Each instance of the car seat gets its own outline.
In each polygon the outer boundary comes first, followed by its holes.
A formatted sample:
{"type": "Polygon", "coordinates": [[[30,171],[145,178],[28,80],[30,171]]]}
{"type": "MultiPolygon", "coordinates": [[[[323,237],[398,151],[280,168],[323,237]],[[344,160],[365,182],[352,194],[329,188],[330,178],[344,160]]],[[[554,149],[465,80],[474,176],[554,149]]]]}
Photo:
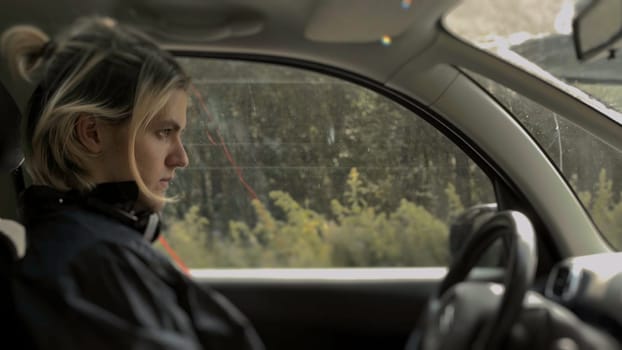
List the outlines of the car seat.
{"type": "Polygon", "coordinates": [[[6,329],[8,335],[14,335],[18,328],[17,316],[12,299],[11,286],[11,276],[14,263],[24,255],[26,247],[25,229],[22,225],[14,221],[0,218],[0,314],[4,319],[2,323],[6,329]]]}
{"type": "MultiPolygon", "coordinates": [[[[28,349],[34,348],[32,342],[21,322],[16,311],[11,286],[11,281],[14,265],[26,252],[26,232],[24,227],[15,220],[0,218],[0,313],[2,329],[0,333],[3,337],[2,344],[14,344],[15,348],[28,349]]],[[[4,85],[0,81],[0,132],[0,172],[4,175],[13,175],[13,184],[7,183],[0,188],[0,196],[4,205],[15,197],[3,191],[21,191],[23,182],[19,169],[23,158],[20,142],[20,129],[21,117],[17,105],[4,85]]],[[[0,215],[14,214],[5,212],[0,215]]],[[[3,177],[9,180],[11,176],[3,177]]]]}

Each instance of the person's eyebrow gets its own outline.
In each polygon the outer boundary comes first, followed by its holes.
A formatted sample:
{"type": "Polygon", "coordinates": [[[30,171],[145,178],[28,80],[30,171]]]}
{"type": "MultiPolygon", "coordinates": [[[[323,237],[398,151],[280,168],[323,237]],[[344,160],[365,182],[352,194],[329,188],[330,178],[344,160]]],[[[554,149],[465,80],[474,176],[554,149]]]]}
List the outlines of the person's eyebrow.
{"type": "Polygon", "coordinates": [[[170,128],[176,131],[184,130],[183,129],[179,124],[178,122],[172,119],[162,119],[164,120],[159,120],[155,122],[156,126],[159,128],[170,128]]]}

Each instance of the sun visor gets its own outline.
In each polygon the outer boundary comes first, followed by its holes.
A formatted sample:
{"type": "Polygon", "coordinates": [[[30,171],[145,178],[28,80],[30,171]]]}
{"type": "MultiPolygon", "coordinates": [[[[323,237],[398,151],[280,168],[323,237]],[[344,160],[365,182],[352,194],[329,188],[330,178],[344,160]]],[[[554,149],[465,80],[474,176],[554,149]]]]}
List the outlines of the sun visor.
{"type": "Polygon", "coordinates": [[[376,42],[385,37],[395,37],[404,32],[415,20],[414,1],[406,0],[325,0],[319,2],[308,22],[305,31],[305,37],[312,41],[342,43],[363,43],[376,42]]]}
{"type": "Polygon", "coordinates": [[[233,4],[212,4],[208,1],[187,0],[182,2],[166,0],[133,0],[117,10],[116,17],[122,21],[126,21],[142,29],[156,39],[163,39],[174,42],[205,42],[216,41],[230,38],[251,36],[257,34],[263,30],[264,22],[262,15],[248,6],[244,7],[233,4]]]}

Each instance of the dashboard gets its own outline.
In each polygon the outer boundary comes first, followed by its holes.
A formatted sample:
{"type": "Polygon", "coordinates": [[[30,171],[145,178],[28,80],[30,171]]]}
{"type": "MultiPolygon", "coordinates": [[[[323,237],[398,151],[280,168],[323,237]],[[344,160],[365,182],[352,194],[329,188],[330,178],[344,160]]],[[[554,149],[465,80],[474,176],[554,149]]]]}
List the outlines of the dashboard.
{"type": "Polygon", "coordinates": [[[557,263],[550,272],[544,288],[544,298],[536,297],[537,293],[528,294],[524,304],[527,310],[543,309],[544,303],[548,312],[548,332],[555,337],[554,349],[619,349],[622,341],[622,253],[607,253],[570,258],[557,263]]]}

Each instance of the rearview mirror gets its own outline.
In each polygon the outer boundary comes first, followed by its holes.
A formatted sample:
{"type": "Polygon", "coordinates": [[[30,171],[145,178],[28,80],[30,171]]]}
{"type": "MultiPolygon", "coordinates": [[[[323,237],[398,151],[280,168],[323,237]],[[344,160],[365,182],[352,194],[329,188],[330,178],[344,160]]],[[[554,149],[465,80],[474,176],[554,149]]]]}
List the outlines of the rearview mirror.
{"type": "Polygon", "coordinates": [[[578,59],[584,61],[605,56],[611,58],[615,56],[615,51],[619,46],[619,41],[622,37],[622,0],[592,0],[588,5],[579,10],[578,14],[573,21],[573,38],[578,59]]]}

